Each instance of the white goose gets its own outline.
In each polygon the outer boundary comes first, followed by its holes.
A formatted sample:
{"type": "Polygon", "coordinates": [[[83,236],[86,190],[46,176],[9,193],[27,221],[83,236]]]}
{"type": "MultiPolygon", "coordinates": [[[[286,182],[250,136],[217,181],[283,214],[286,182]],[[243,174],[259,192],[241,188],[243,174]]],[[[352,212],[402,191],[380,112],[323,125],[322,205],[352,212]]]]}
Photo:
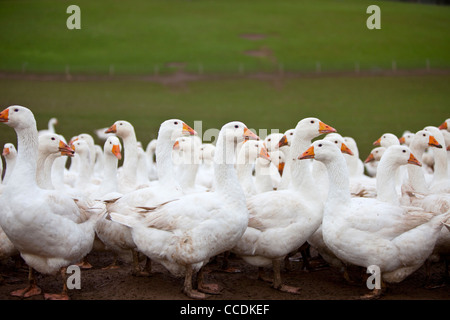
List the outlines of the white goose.
{"type": "Polygon", "coordinates": [[[430,133],[443,148],[433,148],[434,164],[433,177],[430,183],[429,188],[431,192],[438,193],[450,193],[450,180],[448,177],[448,166],[446,144],[444,136],[441,131],[436,127],[432,126],[428,126],[424,128],[425,131],[429,131],[430,133]]]}
{"type": "Polygon", "coordinates": [[[55,189],[53,185],[52,178],[52,172],[53,164],[56,159],[61,156],[68,156],[72,157],[74,153],[73,149],[66,144],[61,140],[59,135],[50,133],[44,133],[39,136],[38,147],[37,170],[37,183],[40,188],[50,190],[55,189]]]}
{"type": "MultiPolygon", "coordinates": [[[[322,218],[323,202],[317,195],[317,189],[311,178],[310,162],[300,161],[293,161],[291,168],[291,188],[283,190],[265,192],[248,198],[247,203],[250,214],[248,227],[244,234],[232,251],[239,255],[249,264],[260,267],[264,267],[272,265],[274,274],[273,287],[279,290],[294,293],[298,292],[298,288],[294,288],[283,284],[281,280],[280,265],[285,256],[302,246],[320,225],[322,218]]],[[[292,154],[299,154],[308,147],[312,139],[322,134],[337,131],[315,118],[306,118],[298,122],[290,149],[292,154]]]]}
{"type": "Polygon", "coordinates": [[[295,129],[288,129],[284,134],[278,143],[278,148],[284,153],[285,157],[285,163],[283,169],[283,174],[281,177],[281,181],[277,189],[279,190],[286,189],[289,187],[291,180],[290,167],[292,163],[292,158],[290,154],[290,148],[295,131],[295,129]]]}
{"type": "Polygon", "coordinates": [[[270,159],[263,141],[251,140],[245,142],[239,151],[237,158],[236,168],[237,174],[238,179],[243,189],[246,196],[256,195],[258,192],[255,182],[255,179],[252,173],[254,164],[255,164],[258,157],[262,157],[268,159],[270,162],[270,159]]]}
{"type": "MultiPolygon", "coordinates": [[[[112,219],[129,226],[132,230],[133,238],[140,251],[152,259],[161,263],[173,274],[179,276],[185,275],[183,290],[188,297],[200,299],[205,298],[204,294],[192,288],[192,276],[214,256],[231,249],[240,238],[246,229],[248,218],[245,196],[237,178],[234,166],[234,159],[235,139],[238,143],[246,138],[254,139],[258,138],[242,122],[232,122],[223,126],[218,137],[215,153],[215,188],[214,192],[194,193],[152,208],[145,214],[129,215],[111,214],[112,219]]],[[[199,290],[210,292],[211,288],[206,287],[199,275],[199,290]]]]}
{"type": "MultiPolygon", "coordinates": [[[[375,199],[367,198],[351,197],[349,189],[349,176],[345,160],[340,151],[335,145],[328,141],[319,140],[314,142],[310,148],[301,155],[300,159],[308,159],[313,158],[326,164],[329,175],[329,194],[325,206],[322,225],[324,240],[326,244],[338,258],[347,263],[367,268],[377,266],[381,273],[382,280],[391,283],[400,282],[420,267],[431,253],[444,222],[449,219],[450,212],[439,216],[435,216],[421,212],[414,214],[404,208],[375,199]]],[[[376,288],[369,297],[375,297],[381,295],[381,289],[376,288]]]]}
{"type": "MultiPolygon", "coordinates": [[[[176,139],[183,135],[195,135],[195,131],[182,121],[177,119],[171,119],[163,122],[160,127],[158,134],[156,153],[158,178],[148,187],[129,192],[117,199],[111,199],[107,203],[107,208],[109,212],[117,212],[123,214],[132,214],[134,208],[139,206],[148,207],[154,206],[167,201],[175,199],[184,194],[175,176],[172,160],[172,149],[176,139]]],[[[119,254],[126,250],[132,253],[134,266],[133,275],[147,275],[149,265],[146,266],[147,271],[142,271],[140,268],[136,249],[136,245],[133,240],[130,228],[109,219],[104,219],[97,226],[97,235],[109,249],[119,254]]]]}
{"type": "Polygon", "coordinates": [[[17,151],[13,143],[6,143],[4,146],[2,154],[5,159],[5,171],[3,179],[3,184],[5,184],[6,185],[14,169],[16,163],[17,155],[17,151]]]}
{"type": "Polygon", "coordinates": [[[197,183],[205,187],[210,190],[214,190],[214,170],[213,163],[215,148],[214,144],[207,143],[203,143],[200,148],[200,158],[201,162],[197,176],[197,183]]]}
{"type": "Polygon", "coordinates": [[[122,167],[119,174],[119,191],[124,194],[134,190],[138,187],[137,182],[138,153],[138,144],[135,132],[133,125],[129,122],[124,120],[119,120],[114,123],[105,133],[113,133],[123,140],[124,155],[124,159],[122,167]]]}
{"type": "MultiPolygon", "coordinates": [[[[4,190],[0,198],[0,225],[11,241],[20,252],[22,257],[29,267],[46,274],[54,274],[62,268],[79,261],[91,251],[95,235],[94,227],[101,214],[96,213],[91,215],[85,222],[80,222],[80,217],[82,213],[72,199],[64,194],[54,190],[45,190],[38,187],[36,181],[36,166],[38,150],[38,134],[33,113],[27,108],[20,106],[11,106],[0,113],[0,121],[14,128],[17,134],[18,142],[18,154],[16,166],[10,182],[4,190]]],[[[46,298],[68,298],[67,289],[64,282],[63,294],[55,296],[46,294],[46,298]]],[[[23,294],[36,289],[35,279],[31,278],[30,287],[23,290],[23,294]]]]}
{"type": "MultiPolygon", "coordinates": [[[[447,148],[447,159],[449,169],[450,167],[450,118],[445,121],[438,127],[441,131],[444,136],[447,148]]],[[[448,172],[448,176],[450,179],[450,169],[448,172]]]]}

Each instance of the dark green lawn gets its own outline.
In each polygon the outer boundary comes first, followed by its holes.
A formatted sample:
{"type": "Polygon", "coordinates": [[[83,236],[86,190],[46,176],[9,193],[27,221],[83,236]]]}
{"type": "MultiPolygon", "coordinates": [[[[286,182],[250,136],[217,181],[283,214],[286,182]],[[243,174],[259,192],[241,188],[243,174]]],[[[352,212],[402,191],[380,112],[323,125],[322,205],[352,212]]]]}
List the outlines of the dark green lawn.
{"type": "Polygon", "coordinates": [[[357,63],[361,69],[391,68],[393,60],[399,68],[425,68],[427,58],[431,66],[437,68],[450,67],[450,7],[426,5],[386,1],[375,1],[381,8],[381,30],[370,30],[366,28],[367,8],[374,1],[358,0],[230,0],[224,1],[202,0],[191,1],[181,0],[138,0],[122,1],[100,0],[79,0],[75,2],[81,9],[81,30],[70,30],[66,29],[67,7],[73,2],[58,0],[2,0],[0,4],[0,70],[51,72],[65,72],[67,66],[73,72],[108,73],[141,73],[170,72],[174,68],[167,65],[173,62],[184,62],[186,70],[191,71],[235,73],[242,69],[247,71],[270,70],[315,70],[318,61],[322,70],[353,70],[357,63]],[[257,41],[243,38],[243,34],[261,34],[266,37],[257,41]],[[261,52],[259,57],[246,55],[247,51],[261,52]]]}
{"type": "MultiPolygon", "coordinates": [[[[315,116],[334,127],[344,136],[352,136],[357,140],[362,158],[369,153],[373,141],[387,131],[400,135],[406,130],[416,131],[428,125],[439,125],[449,116],[450,75],[424,75],[419,76],[402,76],[316,77],[285,80],[276,86],[272,82],[249,79],[236,79],[192,82],[176,87],[141,81],[109,81],[85,82],[67,81],[61,82],[14,80],[0,80],[0,95],[3,107],[13,104],[20,104],[28,107],[34,111],[40,129],[44,128],[51,117],[56,116],[60,122],[57,128],[67,139],[82,132],[93,133],[93,129],[110,126],[115,120],[129,120],[135,127],[138,138],[145,145],[156,136],[160,122],[172,118],[180,118],[193,127],[196,121],[202,121],[202,129],[219,128],[228,121],[237,120],[244,121],[250,128],[286,131],[304,117],[315,116]]],[[[14,131],[5,125],[0,126],[0,143],[16,142],[14,131]]]]}

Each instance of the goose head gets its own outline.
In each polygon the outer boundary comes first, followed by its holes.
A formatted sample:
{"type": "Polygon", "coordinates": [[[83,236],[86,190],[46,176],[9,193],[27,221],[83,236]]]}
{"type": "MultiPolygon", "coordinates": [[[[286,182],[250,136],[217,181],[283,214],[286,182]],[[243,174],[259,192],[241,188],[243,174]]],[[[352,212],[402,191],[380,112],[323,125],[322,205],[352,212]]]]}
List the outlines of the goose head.
{"type": "Polygon", "coordinates": [[[196,131],[194,130],[184,122],[178,119],[171,119],[163,122],[160,126],[158,134],[158,139],[168,139],[174,144],[177,139],[182,136],[189,135],[197,135],[196,131]]]}
{"type": "Polygon", "coordinates": [[[89,157],[90,155],[90,151],[88,143],[85,140],[79,139],[72,143],[72,148],[77,154],[81,156],[85,156],[89,157]]]}
{"type": "Polygon", "coordinates": [[[104,132],[107,133],[113,133],[122,138],[125,138],[131,134],[134,134],[134,128],[130,122],[124,120],[121,120],[117,121],[104,132]]]}
{"type": "Polygon", "coordinates": [[[278,149],[279,142],[281,138],[285,135],[281,133],[271,133],[264,139],[264,143],[266,147],[268,152],[274,151],[274,150],[278,149]]]}
{"type": "Polygon", "coordinates": [[[448,119],[446,119],[438,128],[441,130],[446,130],[450,132],[450,118],[448,119]]]}
{"type": "Polygon", "coordinates": [[[39,144],[38,151],[47,154],[56,154],[58,153],[63,156],[67,156],[72,157],[74,154],[74,150],[64,142],[61,139],[59,135],[50,133],[46,133],[39,136],[39,144]]]}
{"type": "Polygon", "coordinates": [[[17,150],[14,145],[15,144],[10,143],[6,143],[3,148],[2,154],[5,158],[6,159],[12,159],[16,157],[17,155],[17,150]]]}
{"type": "Polygon", "coordinates": [[[24,129],[32,127],[36,127],[36,122],[33,113],[27,108],[22,106],[14,105],[3,110],[0,114],[0,121],[11,127],[15,129],[24,129]]]}
{"type": "Polygon", "coordinates": [[[294,137],[300,135],[306,139],[311,140],[321,134],[330,133],[336,132],[336,129],[326,124],[317,118],[312,117],[308,117],[301,120],[296,125],[294,137]]]}
{"type": "Polygon", "coordinates": [[[336,145],[341,151],[341,152],[352,156],[354,154],[353,153],[349,147],[344,143],[344,139],[340,134],[336,133],[330,133],[323,139],[329,141],[330,141],[336,145]]]}
{"type": "Polygon", "coordinates": [[[305,152],[297,158],[301,160],[310,159],[314,159],[326,163],[334,161],[339,156],[343,157],[339,148],[335,143],[327,140],[321,139],[323,140],[318,140],[313,143],[305,152]]]}
{"type": "Polygon", "coordinates": [[[395,135],[391,133],[385,133],[378,139],[373,143],[373,145],[378,146],[382,146],[386,148],[393,145],[397,145],[401,143],[400,142],[396,135],[395,135]]]}
{"type": "Polygon", "coordinates": [[[430,133],[442,147],[446,145],[444,136],[442,132],[437,128],[439,127],[432,126],[428,126],[423,129],[424,130],[430,132],[430,133]]]}
{"type": "Polygon", "coordinates": [[[418,147],[424,150],[428,147],[431,147],[442,148],[442,145],[440,145],[434,136],[428,131],[424,130],[421,130],[415,133],[412,143],[416,147],[418,147]]]}
{"type": "Polygon", "coordinates": [[[280,148],[284,146],[290,146],[293,139],[294,133],[295,133],[295,129],[288,129],[281,138],[278,143],[278,148],[280,148]]]}
{"type": "Polygon", "coordinates": [[[403,144],[409,146],[415,134],[408,131],[406,131],[399,140],[400,144],[403,144]]]}
{"type": "Polygon", "coordinates": [[[381,158],[386,150],[386,148],[384,147],[378,147],[373,149],[372,149],[370,153],[364,162],[367,163],[374,161],[380,161],[381,158]]]}
{"type": "Polygon", "coordinates": [[[207,143],[206,144],[202,144],[199,149],[200,151],[200,159],[204,161],[212,161],[214,158],[215,145],[207,143]]]}
{"type": "Polygon", "coordinates": [[[247,126],[243,123],[238,121],[234,121],[226,124],[222,127],[220,133],[224,136],[225,140],[229,141],[233,141],[237,144],[245,141],[246,140],[258,140],[260,139],[257,135],[247,128],[247,126]]]}
{"type": "Polygon", "coordinates": [[[285,155],[282,151],[278,150],[274,150],[276,151],[269,152],[270,158],[272,162],[277,168],[280,175],[281,177],[282,175],[284,170],[285,164],[286,158],[285,160],[285,155]]]}
{"type": "Polygon", "coordinates": [[[254,163],[256,162],[257,158],[261,158],[270,161],[271,159],[267,150],[264,142],[259,140],[247,140],[243,145],[239,152],[238,161],[238,164],[243,164],[254,163]],[[239,162],[244,162],[240,163],[239,162]]]}
{"type": "Polygon", "coordinates": [[[388,162],[399,166],[402,165],[411,164],[419,166],[423,166],[421,164],[411,151],[408,146],[403,146],[397,145],[399,146],[392,146],[386,149],[383,155],[382,160],[383,162],[388,161],[388,162]]]}
{"type": "Polygon", "coordinates": [[[122,156],[121,155],[121,144],[119,138],[115,136],[112,136],[108,137],[104,144],[104,151],[107,156],[109,154],[115,157],[119,160],[121,160],[122,156]]]}

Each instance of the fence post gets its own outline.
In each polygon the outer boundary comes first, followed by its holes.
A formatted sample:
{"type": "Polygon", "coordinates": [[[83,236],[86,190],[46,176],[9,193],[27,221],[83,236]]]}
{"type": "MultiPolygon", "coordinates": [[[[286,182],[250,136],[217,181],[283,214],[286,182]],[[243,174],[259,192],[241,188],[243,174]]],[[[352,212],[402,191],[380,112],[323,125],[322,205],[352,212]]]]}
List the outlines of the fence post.
{"type": "Polygon", "coordinates": [[[316,73],[321,73],[321,65],[320,61],[317,61],[316,64],[316,73]]]}

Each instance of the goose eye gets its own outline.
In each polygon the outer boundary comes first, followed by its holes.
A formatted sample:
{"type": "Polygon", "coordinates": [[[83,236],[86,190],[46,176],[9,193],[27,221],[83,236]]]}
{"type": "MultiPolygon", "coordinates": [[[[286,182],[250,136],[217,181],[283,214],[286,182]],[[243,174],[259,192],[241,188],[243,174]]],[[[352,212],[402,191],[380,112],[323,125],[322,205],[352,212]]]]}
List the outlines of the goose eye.
{"type": "Polygon", "coordinates": [[[406,150],[402,150],[404,154],[405,152],[406,154],[406,150]]]}
{"type": "Polygon", "coordinates": [[[313,120],[311,120],[311,124],[314,124],[316,122],[313,120]]]}
{"type": "Polygon", "coordinates": [[[293,135],[293,133],[290,133],[290,135],[293,135]]]}
{"type": "Polygon", "coordinates": [[[18,112],[20,110],[17,108],[13,110],[16,112],[18,112]]]}
{"type": "Polygon", "coordinates": [[[320,147],[322,147],[322,144],[317,145],[320,147]]]}
{"type": "Polygon", "coordinates": [[[239,128],[239,126],[237,125],[233,126],[236,128],[239,128]]]}
{"type": "Polygon", "coordinates": [[[53,137],[50,139],[54,141],[55,139],[55,137],[53,137]]]}
{"type": "Polygon", "coordinates": [[[423,136],[425,137],[426,135],[424,132],[423,136]]]}
{"type": "Polygon", "coordinates": [[[338,141],[335,141],[335,144],[338,144],[338,141]]]}
{"type": "Polygon", "coordinates": [[[177,125],[178,125],[178,121],[175,121],[174,124],[177,125]]]}
{"type": "Polygon", "coordinates": [[[268,140],[269,141],[271,141],[270,137],[268,140]]]}

